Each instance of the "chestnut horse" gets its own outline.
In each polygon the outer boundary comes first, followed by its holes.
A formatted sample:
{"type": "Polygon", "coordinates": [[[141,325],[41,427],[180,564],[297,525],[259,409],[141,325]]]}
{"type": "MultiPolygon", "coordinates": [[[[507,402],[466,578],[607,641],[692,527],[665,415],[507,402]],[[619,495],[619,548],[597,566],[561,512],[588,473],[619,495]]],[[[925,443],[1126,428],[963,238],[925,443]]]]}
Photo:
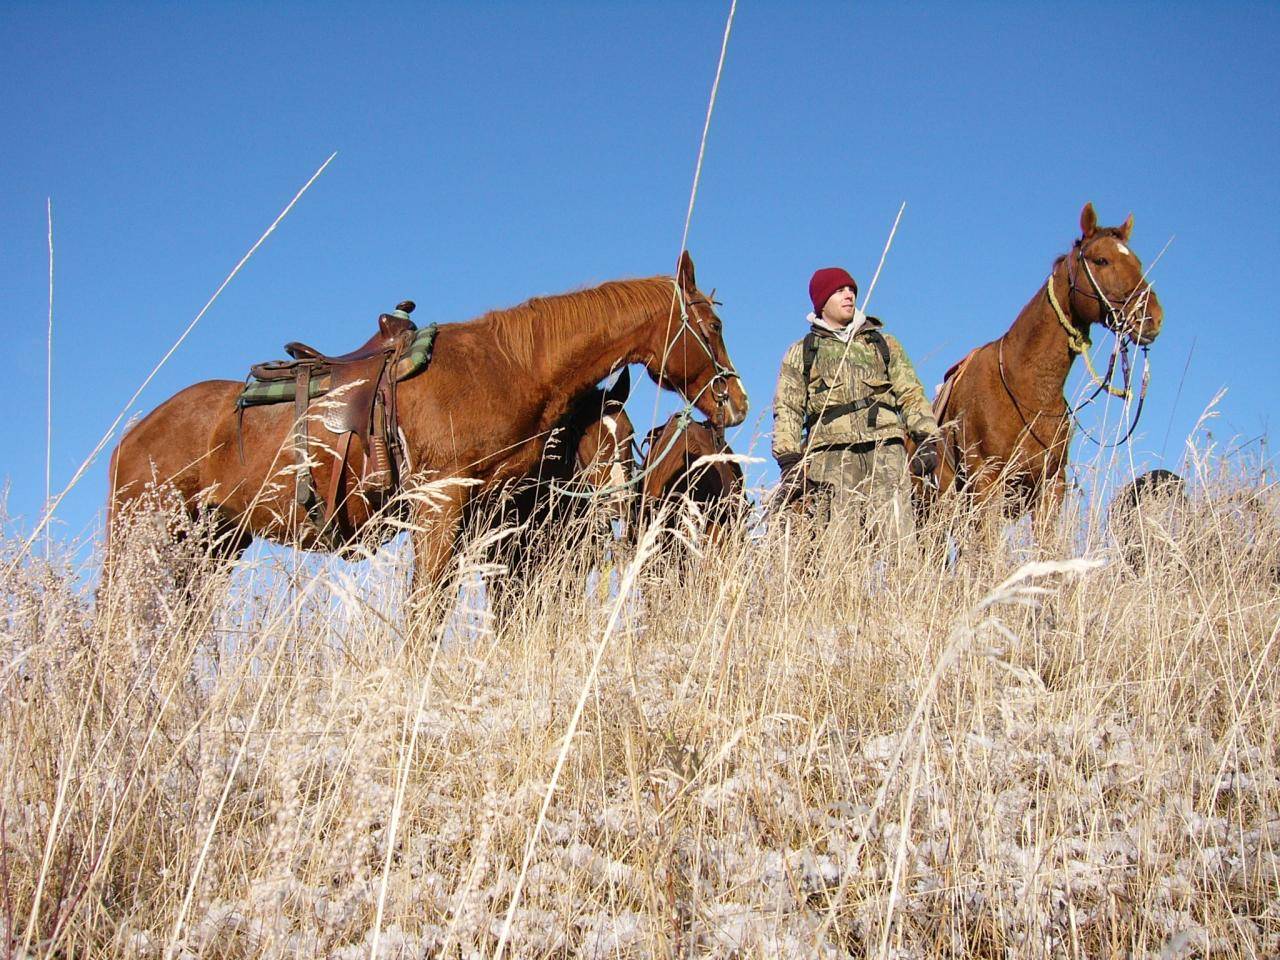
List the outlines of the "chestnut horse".
{"type": "Polygon", "coordinates": [[[707,539],[713,543],[725,536],[745,518],[748,506],[741,465],[735,460],[720,458],[732,454],[721,429],[713,424],[687,422],[678,414],[647,434],[640,505],[640,524],[651,523],[665,505],[677,510],[690,503],[701,516],[707,539]]]}
{"type": "Polygon", "coordinates": [[[949,370],[933,406],[942,430],[942,454],[932,493],[964,490],[982,503],[998,502],[1010,517],[1032,508],[1038,529],[1056,519],[1065,491],[1065,472],[1071,435],[1071,413],[1063,391],[1076,355],[1088,350],[1091,325],[1100,324],[1139,345],[1151,344],[1160,331],[1164,313],[1153,288],[1146,282],[1140,262],[1128,245],[1133,223],[1132,214],[1120,227],[1100,228],[1091,202],[1083,207],[1080,220],[1081,233],[1070,252],[1055,259],[1050,275],[1002,337],[976,349],[949,370]]]}
{"type": "MultiPolygon", "coordinates": [[[[747,395],[725,349],[721,324],[707,295],[698,289],[688,251],[681,254],[676,276],[613,281],[583,291],[539,298],[465,322],[440,326],[430,368],[398,386],[399,419],[412,472],[410,495],[415,559],[412,591],[416,598],[445,578],[467,505],[476,493],[531,473],[539,463],[550,430],[568,414],[573,401],[617,367],[640,362],[659,385],[679,392],[717,424],[739,424],[747,414],[747,395]]],[[[318,550],[325,545],[294,497],[292,436],[295,415],[291,404],[264,405],[243,412],[244,455],[238,453],[236,402],[242,383],[215,379],[188,387],[155,409],[124,436],[112,457],[109,508],[113,515],[156,480],[176,490],[191,516],[210,512],[223,529],[221,553],[236,558],[256,536],[318,550]]],[[[394,535],[395,527],[383,530],[357,496],[346,504],[356,534],[382,542],[394,535]]],[[[335,461],[322,452],[314,469],[316,489],[327,489],[335,461]]],[[[335,447],[336,438],[316,416],[311,429],[321,451],[335,447]]]]}

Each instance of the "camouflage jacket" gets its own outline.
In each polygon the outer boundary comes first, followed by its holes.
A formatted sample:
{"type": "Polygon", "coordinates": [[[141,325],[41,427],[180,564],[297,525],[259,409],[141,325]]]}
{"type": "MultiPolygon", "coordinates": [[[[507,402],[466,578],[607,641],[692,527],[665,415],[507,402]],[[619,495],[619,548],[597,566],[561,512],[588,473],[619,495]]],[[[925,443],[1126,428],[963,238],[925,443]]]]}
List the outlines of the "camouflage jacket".
{"type": "Polygon", "coordinates": [[[819,325],[810,325],[818,340],[808,385],[804,377],[804,338],[790,345],[783,358],[774,403],[773,456],[777,459],[797,455],[807,451],[816,451],[829,446],[912,437],[918,439],[938,434],[937,423],[923,388],[898,339],[881,332],[888,351],[888,364],[868,331],[882,331],[882,323],[872,316],[847,344],[819,325]]]}

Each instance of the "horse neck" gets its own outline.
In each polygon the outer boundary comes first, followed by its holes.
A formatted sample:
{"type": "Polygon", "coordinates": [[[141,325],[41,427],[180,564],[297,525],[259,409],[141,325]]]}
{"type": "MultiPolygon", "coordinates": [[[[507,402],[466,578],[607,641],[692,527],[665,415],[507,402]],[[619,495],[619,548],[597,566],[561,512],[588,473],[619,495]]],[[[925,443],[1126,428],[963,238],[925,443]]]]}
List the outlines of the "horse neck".
{"type": "Polygon", "coordinates": [[[580,294],[566,296],[603,296],[606,308],[593,312],[586,321],[568,314],[543,324],[535,323],[531,332],[533,347],[529,370],[537,384],[536,393],[543,410],[543,427],[559,422],[573,408],[575,400],[620,366],[632,363],[648,363],[665,339],[667,323],[678,323],[673,314],[674,290],[672,278],[654,277],[641,280],[614,282],[580,294]],[[609,298],[610,288],[625,294],[609,298]]]}
{"type": "MultiPolygon", "coordinates": [[[[1021,311],[1011,327],[1002,338],[1002,374],[1021,402],[1043,410],[1050,410],[1065,406],[1064,389],[1075,355],[1071,348],[1067,333],[1055,312],[1042,285],[1021,311]]],[[[1075,325],[1076,319],[1071,312],[1068,280],[1063,269],[1056,265],[1047,282],[1053,284],[1057,302],[1065,307],[1067,320],[1075,325]]]]}

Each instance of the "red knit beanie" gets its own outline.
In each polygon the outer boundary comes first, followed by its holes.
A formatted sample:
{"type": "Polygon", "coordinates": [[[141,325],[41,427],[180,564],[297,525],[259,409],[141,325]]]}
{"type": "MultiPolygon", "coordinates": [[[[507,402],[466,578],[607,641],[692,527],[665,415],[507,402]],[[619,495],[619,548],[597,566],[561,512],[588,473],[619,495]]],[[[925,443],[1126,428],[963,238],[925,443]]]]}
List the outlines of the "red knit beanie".
{"type": "Polygon", "coordinates": [[[852,286],[856,295],[858,290],[856,281],[845,269],[837,267],[821,268],[813,274],[809,286],[809,292],[815,314],[820,316],[827,301],[836,291],[845,286],[852,286]]]}

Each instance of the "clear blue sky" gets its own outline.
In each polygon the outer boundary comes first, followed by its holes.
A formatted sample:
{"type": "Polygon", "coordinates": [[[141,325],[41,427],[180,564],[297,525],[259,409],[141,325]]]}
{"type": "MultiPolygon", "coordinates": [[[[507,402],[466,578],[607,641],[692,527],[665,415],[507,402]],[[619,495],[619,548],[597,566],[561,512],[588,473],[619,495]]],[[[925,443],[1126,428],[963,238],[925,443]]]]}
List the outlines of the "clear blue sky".
{"type": "MultiPolygon", "coordinates": [[[[47,285],[45,199],[52,197],[56,254],[53,480],[60,490],[135,388],[261,231],[330,151],[339,157],[225,293],[136,405],[143,412],[194,380],[237,376],[296,337],[333,350],[352,347],[396,300],[416,299],[419,320],[455,321],[541,293],[673,269],[727,3],[579,4],[6,4],[0,12],[0,318],[9,355],[5,445],[9,511],[28,531],[43,502],[47,285]]],[[[969,348],[1002,333],[1076,234],[1079,208],[1091,199],[1105,224],[1136,214],[1133,248],[1149,262],[1173,234],[1177,238],[1151,277],[1167,310],[1147,412],[1131,450],[1137,463],[1177,465],[1188,430],[1216,391],[1228,387],[1213,434],[1246,440],[1266,430],[1280,365],[1277,331],[1280,7],[1275,4],[787,4],[740,0],[689,243],[704,287],[718,287],[729,345],[754,401],[747,432],[769,429],[768,408],[781,351],[804,331],[807,279],[814,267],[841,263],[866,282],[900,201],[909,206],[871,307],[907,345],[928,388],[969,348]]],[[[60,537],[90,531],[105,496],[105,455],[60,509],[60,537]]],[[[631,413],[645,421],[651,408],[641,397],[631,413]]]]}

